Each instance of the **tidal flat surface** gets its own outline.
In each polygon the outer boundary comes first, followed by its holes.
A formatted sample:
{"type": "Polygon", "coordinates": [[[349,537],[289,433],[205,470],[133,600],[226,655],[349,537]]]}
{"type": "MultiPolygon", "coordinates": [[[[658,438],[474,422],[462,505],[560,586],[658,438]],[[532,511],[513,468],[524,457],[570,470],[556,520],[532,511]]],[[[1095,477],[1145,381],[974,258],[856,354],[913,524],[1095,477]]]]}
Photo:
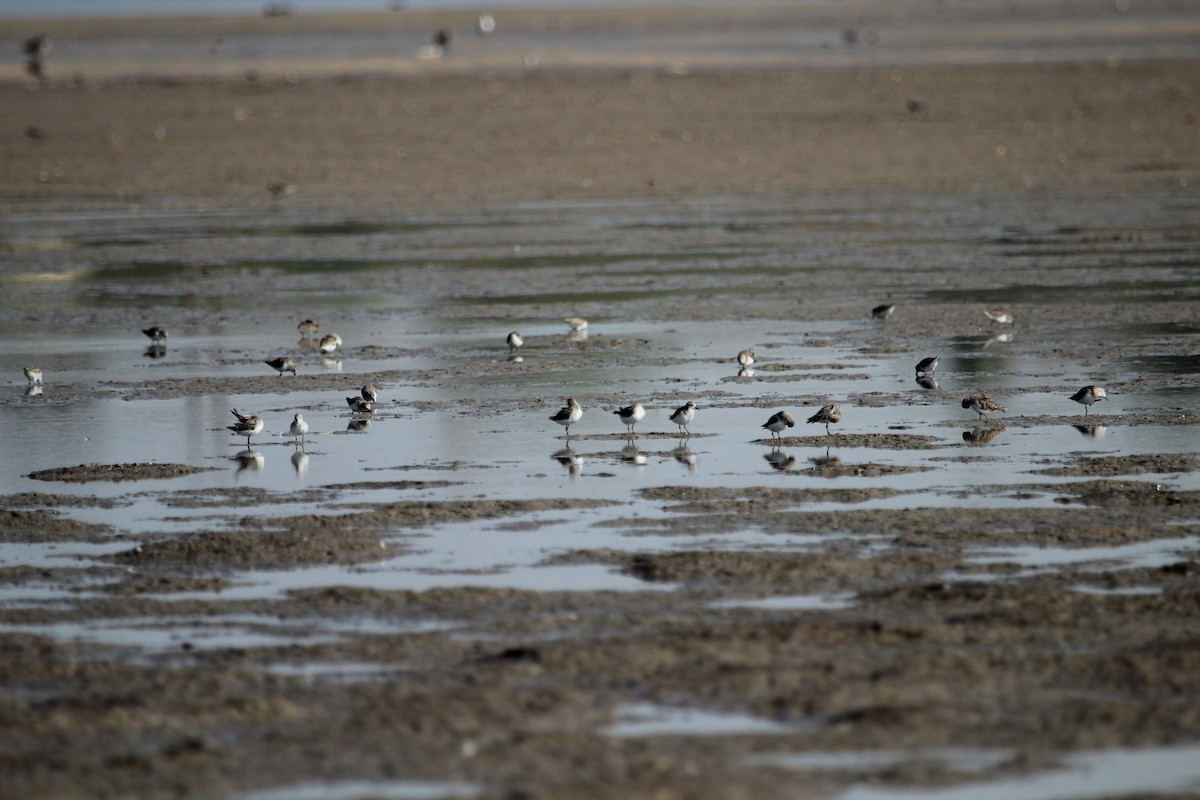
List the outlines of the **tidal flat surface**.
{"type": "MultiPolygon", "coordinates": [[[[485,684],[465,729],[427,708],[438,758],[403,757],[396,773],[372,755],[346,775],[328,765],[301,772],[318,786],[349,780],[424,780],[487,796],[505,783],[513,715],[537,706],[540,726],[621,749],[666,736],[681,769],[715,757],[747,787],[768,762],[772,787],[812,784],[786,753],[884,744],[899,725],[913,747],[1023,748],[1029,727],[1048,726],[1071,741],[1062,750],[1177,743],[1171,731],[1195,722],[1196,665],[1163,643],[1195,637],[1200,367],[1200,205],[1193,192],[1083,196],[1007,192],[865,193],[519,205],[490,213],[377,216],[299,211],[27,210],[0,219],[5,264],[0,272],[0,514],[0,635],[26,658],[102,664],[140,685],[165,668],[199,697],[206,674],[237,672],[241,695],[270,704],[285,684],[305,696],[258,719],[310,718],[307,703],[345,703],[336,724],[391,725],[362,706],[383,685],[392,703],[444,668],[485,684]],[[1133,669],[1170,672],[1178,707],[1141,739],[1126,727],[1141,701],[1133,669]],[[30,473],[80,465],[127,465],[134,480],[48,481],[30,473]],[[718,668],[738,653],[784,674],[741,688],[718,668]],[[1039,663],[1061,682],[1034,704],[1019,688],[1039,663]],[[295,329],[307,317],[343,339],[327,356],[295,329]],[[233,409],[263,417],[265,429],[248,442],[228,432],[233,409]],[[380,388],[376,412],[353,415],[345,400],[368,382],[380,388]],[[569,435],[548,419],[570,395],[585,408],[569,435]],[[1007,409],[982,420],[960,400],[982,390],[1007,409]],[[630,437],[612,410],[637,400],[648,413],[630,437]],[[845,412],[831,432],[803,421],[829,401],[845,412]],[[776,442],[761,426],[778,409],[799,422],[776,442]],[[1087,413],[1068,396],[1090,383],[1109,393],[1087,413]],[[684,435],[667,415],[689,399],[700,407],[684,435]],[[703,728],[709,719],[754,720],[728,737],[703,728]],[[670,725],[628,723],[629,708],[657,709],[670,725]],[[303,444],[286,433],[296,411],[311,425],[303,444]],[[292,357],[298,374],[277,376],[264,359],[292,357]],[[939,354],[937,372],[918,382],[915,362],[939,354]],[[166,347],[153,347],[140,329],[167,326],[166,347]],[[841,640],[852,651],[833,669],[828,648],[841,640]],[[184,465],[178,477],[160,478],[148,465],[184,465]],[[959,681],[979,690],[974,700],[952,701],[959,681]],[[21,367],[40,365],[44,383],[28,385],[21,367]],[[1015,323],[993,324],[983,311],[1006,309],[1015,323]],[[526,344],[511,354],[504,337],[516,329],[526,344]],[[742,371],[734,356],[747,347],[757,362],[742,371]],[[586,336],[570,330],[566,317],[587,318],[586,336]],[[886,302],[897,309],[882,321],[870,309],[886,302]]],[[[294,769],[194,778],[213,797],[294,784],[294,769]]],[[[899,758],[887,785],[955,784],[958,770],[899,758]]],[[[175,742],[199,759],[222,762],[227,717],[175,742]]],[[[968,771],[972,782],[1025,768],[1063,774],[1047,749],[968,771]]],[[[857,791],[822,772],[820,792],[857,791]]]]}

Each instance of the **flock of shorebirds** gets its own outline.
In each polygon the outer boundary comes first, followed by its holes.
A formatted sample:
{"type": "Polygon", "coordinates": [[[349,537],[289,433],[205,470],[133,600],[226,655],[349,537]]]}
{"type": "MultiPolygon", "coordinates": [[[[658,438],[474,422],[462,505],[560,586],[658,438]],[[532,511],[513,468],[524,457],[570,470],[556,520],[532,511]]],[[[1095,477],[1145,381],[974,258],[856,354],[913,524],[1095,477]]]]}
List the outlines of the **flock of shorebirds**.
{"type": "MultiPolygon", "coordinates": [[[[345,398],[350,409],[356,415],[374,414],[379,390],[370,382],[361,388],[359,395],[345,398]]],[[[227,427],[234,434],[245,437],[248,449],[252,437],[262,432],[265,422],[258,415],[244,415],[233,408],[236,423],[227,427]]],[[[982,392],[976,392],[961,400],[961,407],[976,412],[981,420],[991,413],[1004,412],[1005,408],[982,392]]],[[[568,440],[571,426],[579,422],[584,410],[574,397],[567,397],[563,407],[548,419],[565,427],[568,440]]],[[[626,427],[627,435],[633,436],[636,425],[646,417],[646,408],[640,401],[612,411],[626,427]]],[[[689,424],[694,420],[699,405],[690,400],[673,410],[668,419],[679,428],[680,436],[690,436],[689,424]]],[[[796,426],[796,419],[785,409],[772,415],[761,427],[770,433],[772,440],[779,440],[783,431],[796,426]]],[[[831,433],[829,425],[840,423],[843,417],[842,407],[836,402],[825,405],[807,419],[807,423],[825,424],[827,435],[831,433]]],[[[1108,398],[1104,387],[1090,385],[1080,389],[1069,398],[1085,407],[1085,417],[1093,403],[1108,398]]],[[[916,379],[924,386],[937,386],[931,381],[940,361],[939,355],[920,359],[915,368],[916,379]]],[[[295,413],[288,432],[301,445],[310,428],[301,413],[295,413]]],[[[264,361],[280,375],[297,373],[296,363],[290,358],[283,356],[264,361]]],[[[342,338],[335,333],[328,333],[318,340],[317,349],[328,356],[342,346],[342,338]]],[[[153,326],[142,331],[151,341],[152,347],[165,348],[169,332],[161,326],[153,326]]],[[[736,355],[741,374],[753,374],[749,369],[756,361],[753,351],[745,348],[736,355]]],[[[516,354],[524,344],[524,338],[514,330],[506,338],[511,360],[520,360],[516,354]]],[[[307,318],[296,326],[301,335],[310,340],[319,334],[319,324],[307,318]]],[[[579,317],[566,318],[575,339],[586,336],[588,321],[579,317]]],[[[1006,311],[984,310],[985,315],[996,324],[1011,325],[1014,317],[1006,311]]],[[[37,366],[25,366],[24,373],[31,387],[43,384],[43,371],[37,366]]],[[[895,309],[895,305],[881,305],[871,309],[874,319],[887,319],[895,309]]]]}

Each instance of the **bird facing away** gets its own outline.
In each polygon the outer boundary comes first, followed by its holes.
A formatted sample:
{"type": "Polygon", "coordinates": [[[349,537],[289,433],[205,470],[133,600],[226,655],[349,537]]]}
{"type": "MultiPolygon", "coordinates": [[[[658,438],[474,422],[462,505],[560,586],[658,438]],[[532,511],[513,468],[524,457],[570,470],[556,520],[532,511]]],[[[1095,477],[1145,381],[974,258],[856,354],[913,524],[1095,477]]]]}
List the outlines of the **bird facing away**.
{"type": "Polygon", "coordinates": [[[291,372],[294,376],[297,372],[296,367],[293,361],[288,357],[277,357],[277,358],[265,361],[265,363],[277,371],[281,377],[286,372],[291,372]]]}
{"type": "Polygon", "coordinates": [[[885,320],[891,316],[896,307],[894,304],[882,304],[873,308],[871,313],[873,318],[881,320],[885,320]]]}
{"type": "Polygon", "coordinates": [[[43,380],[43,373],[41,368],[36,366],[25,366],[23,369],[25,376],[30,384],[41,384],[43,380]]]}
{"type": "Polygon", "coordinates": [[[612,413],[619,416],[622,422],[626,425],[628,433],[632,434],[634,426],[645,417],[645,410],[643,406],[640,402],[635,402],[629,406],[620,408],[612,413]]]}
{"type": "Polygon", "coordinates": [[[354,413],[360,413],[371,414],[375,411],[374,404],[370,401],[360,397],[345,397],[348,405],[354,413]]]}
{"type": "Polygon", "coordinates": [[[296,413],[290,426],[290,432],[292,436],[299,437],[302,443],[309,429],[308,424],[301,413],[296,413]]]}
{"type": "Polygon", "coordinates": [[[749,349],[744,349],[737,354],[737,362],[743,367],[747,367],[756,363],[755,357],[753,351],[749,349]]]}
{"type": "Polygon", "coordinates": [[[566,427],[567,436],[569,437],[569,430],[571,425],[579,421],[582,415],[582,409],[574,397],[567,397],[565,406],[548,419],[566,427]]]}
{"type": "Polygon", "coordinates": [[[168,337],[168,330],[159,326],[153,326],[142,331],[145,335],[150,338],[153,343],[160,344],[165,343],[168,337]]]}
{"type": "Polygon", "coordinates": [[[239,413],[235,408],[230,411],[239,420],[236,424],[226,427],[238,436],[245,436],[247,441],[247,448],[250,448],[250,438],[263,430],[263,422],[261,418],[257,416],[246,416],[239,413]]]}
{"type": "Polygon", "coordinates": [[[839,423],[842,418],[842,411],[840,405],[836,403],[831,403],[824,406],[815,414],[811,417],[807,419],[807,423],[824,423],[828,434],[830,433],[829,428],[830,423],[839,423]]]}
{"type": "Polygon", "coordinates": [[[1087,415],[1091,404],[1098,401],[1107,399],[1107,392],[1103,387],[1095,386],[1087,386],[1082,388],[1070,397],[1071,400],[1083,404],[1085,408],[1085,417],[1087,415]]]}
{"type": "Polygon", "coordinates": [[[986,418],[986,413],[999,412],[1005,412],[1006,408],[998,404],[985,394],[980,392],[963,399],[961,403],[963,409],[970,409],[979,414],[980,419],[986,418]]]}
{"type": "Polygon", "coordinates": [[[319,332],[319,324],[311,319],[306,319],[297,324],[297,329],[300,334],[304,336],[308,336],[313,335],[319,332]]]}
{"type": "Polygon", "coordinates": [[[365,400],[373,403],[377,401],[378,393],[377,387],[372,383],[368,383],[361,388],[361,397],[365,400]]]}
{"type": "Polygon", "coordinates": [[[671,422],[679,426],[681,433],[691,434],[687,427],[694,418],[697,407],[696,402],[688,400],[688,402],[674,410],[669,418],[671,422]]]}
{"type": "Polygon", "coordinates": [[[510,350],[510,352],[516,352],[519,348],[523,346],[524,342],[523,338],[519,332],[514,331],[509,333],[506,340],[510,350]]]}
{"type": "Polygon", "coordinates": [[[786,411],[780,411],[770,417],[766,423],[760,426],[772,433],[772,438],[778,438],[778,434],[786,428],[794,427],[795,421],[793,417],[786,411]]]}
{"type": "Polygon", "coordinates": [[[1012,324],[1014,320],[1012,315],[1006,311],[1000,310],[987,310],[985,309],[983,313],[991,320],[995,323],[1002,324],[1012,324]]]}
{"type": "Polygon", "coordinates": [[[915,369],[917,375],[927,375],[935,371],[940,361],[940,356],[927,357],[918,362],[915,369]]]}

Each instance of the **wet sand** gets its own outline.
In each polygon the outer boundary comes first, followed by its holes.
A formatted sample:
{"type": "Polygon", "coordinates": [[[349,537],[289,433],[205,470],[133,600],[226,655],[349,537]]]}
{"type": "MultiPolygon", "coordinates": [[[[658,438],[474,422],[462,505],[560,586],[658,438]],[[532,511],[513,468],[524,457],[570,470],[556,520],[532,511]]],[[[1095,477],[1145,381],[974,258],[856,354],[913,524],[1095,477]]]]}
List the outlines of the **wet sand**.
{"type": "MultiPolygon", "coordinates": [[[[258,601],[188,596],[225,588],[232,571],[368,563],[398,548],[388,532],[581,508],[594,501],[549,497],[342,504],[362,481],[320,487],[326,513],[289,515],[285,505],[301,498],[252,490],[178,493],[173,503],[239,514],[229,527],[200,534],[137,536],[71,518],[79,507],[112,500],[54,493],[76,470],[47,476],[46,492],[3,498],[0,535],[8,543],[63,541],[113,544],[114,551],[83,568],[0,569],[9,585],[71,588],[96,579],[101,597],[53,606],[0,608],[8,625],[179,620],[178,640],[152,657],[128,658],[118,648],[12,632],[0,634],[4,760],[0,794],[17,797],[235,797],[254,790],[324,782],[431,780],[471,786],[484,798],[790,798],[835,796],[853,786],[927,788],[1050,770],[1068,753],[1194,745],[1200,726],[1200,657],[1195,558],[1183,555],[1132,570],[1080,564],[1042,573],[1009,560],[980,561],[977,547],[1126,547],[1186,534],[1200,513],[1200,495],[1131,478],[1194,472],[1197,460],[1183,455],[1075,460],[1067,455],[1014,491],[1061,493],[1059,508],[816,510],[813,504],[880,499],[890,490],[652,487],[641,495],[665,513],[613,522],[631,534],[732,537],[751,527],[769,536],[814,535],[814,546],[648,553],[572,549],[555,560],[611,566],[646,583],[646,592],[543,592],[466,587],[415,592],[333,587],[258,601]],[[750,715],[775,724],[770,735],[614,737],[607,728],[638,703],[750,715]],[[235,616],[267,632],[324,626],[338,634],[288,645],[196,646],[197,626],[235,616]],[[769,761],[793,753],[866,753],[903,751],[898,762],[830,770],[769,761]],[[776,610],[753,601],[815,595],[853,598],[846,608],[776,610]],[[954,747],[1001,754],[980,767],[936,755],[954,747]],[[1063,485],[1041,482],[1056,475],[1088,479],[1063,485]]],[[[1194,186],[1200,164],[1196,102],[1200,61],[1153,61],[805,69],[384,75],[370,74],[99,80],[0,83],[0,183],[10,213],[49,208],[289,208],[396,213],[603,198],[660,199],[833,191],[986,195],[1013,190],[1085,203],[1089,193],[1129,196],[1134,203],[1194,186]]],[[[209,378],[106,386],[114,396],[150,399],[281,390],[254,379],[209,378]]],[[[947,298],[895,320],[893,347],[949,331],[979,310],[947,298]]],[[[1200,323],[1194,288],[1181,288],[1174,303],[1107,305],[1116,326],[1158,320],[1200,323]]],[[[82,255],[25,248],[5,253],[3,274],[68,272],[112,249],[82,255]]],[[[815,429],[790,443],[838,441],[840,447],[925,449],[932,438],[916,433],[827,436],[815,429]]],[[[857,312],[769,297],[737,315],[802,320],[857,312]]],[[[650,298],[639,309],[654,319],[728,318],[719,297],[686,305],[650,298]]],[[[833,461],[789,467],[851,478],[895,467],[833,461]]],[[[99,465],[133,481],[184,465],[99,465]]],[[[1041,352],[1087,353],[1092,346],[1045,336],[1041,352]]],[[[1191,428],[1194,413],[1161,411],[1152,422],[1191,428]]],[[[142,308],[109,309],[107,323],[138,324],[142,308]]],[[[863,271],[865,295],[898,285],[863,271]]],[[[296,386],[335,388],[335,377],[306,374],[296,386]]],[[[1105,243],[1072,240],[1071,247],[1106,246],[1127,234],[1115,223],[1105,243]]],[[[1049,421],[1026,416],[984,425],[1038,426],[1049,421]]],[[[390,481],[389,491],[418,492],[429,483],[390,481]]],[[[947,276],[946,291],[971,285],[973,275],[947,276]]],[[[1046,317],[1072,312],[1065,302],[1041,305],[1046,317]]],[[[53,324],[30,307],[21,324],[53,324]]],[[[1172,376],[1146,375],[1146,387],[1163,388],[1172,376]]],[[[1145,413],[1110,420],[1110,424],[1145,424],[1145,413]]],[[[760,379],[786,381],[788,373],[766,369],[760,379]]],[[[863,351],[890,346],[864,334],[863,351]]],[[[1190,339],[1163,345],[1187,356],[1190,339]]],[[[290,311],[264,309],[264,320],[284,319],[290,311]]],[[[727,403],[715,388],[701,404],[727,403]]]]}

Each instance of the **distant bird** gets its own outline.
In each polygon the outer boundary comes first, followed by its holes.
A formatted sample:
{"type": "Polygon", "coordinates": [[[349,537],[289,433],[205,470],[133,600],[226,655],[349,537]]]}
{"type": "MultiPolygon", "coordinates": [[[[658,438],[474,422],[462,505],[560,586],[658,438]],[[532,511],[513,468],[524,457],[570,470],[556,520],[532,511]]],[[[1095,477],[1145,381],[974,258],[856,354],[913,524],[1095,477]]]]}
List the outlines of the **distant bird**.
{"type": "Polygon", "coordinates": [[[234,409],[230,412],[239,420],[235,425],[227,426],[229,430],[240,436],[245,436],[247,440],[247,448],[250,448],[250,438],[263,430],[263,422],[261,418],[257,416],[244,416],[234,409]]]}
{"type": "Polygon", "coordinates": [[[566,435],[569,437],[569,427],[579,421],[582,415],[582,409],[574,397],[567,397],[565,406],[548,419],[566,427],[566,435]]]}
{"type": "Polygon", "coordinates": [[[42,384],[43,380],[42,368],[35,366],[25,366],[23,369],[25,376],[30,384],[42,384]]]}
{"type": "Polygon", "coordinates": [[[487,36],[493,33],[496,28],[496,22],[494,16],[486,11],[478,15],[476,22],[476,31],[479,36],[487,36]]]}
{"type": "Polygon", "coordinates": [[[1087,386],[1082,388],[1070,397],[1070,399],[1084,405],[1085,409],[1085,416],[1087,416],[1090,405],[1098,401],[1107,399],[1107,393],[1104,388],[1097,386],[1087,386]]]}
{"type": "Polygon", "coordinates": [[[441,28],[435,32],[432,43],[444,49],[448,47],[453,37],[453,33],[451,29],[445,28],[441,28]]]}
{"type": "Polygon", "coordinates": [[[807,419],[807,423],[824,423],[828,434],[830,433],[829,424],[835,424],[840,422],[842,418],[842,410],[839,404],[835,403],[831,403],[823,406],[816,414],[807,419]]]}
{"type": "Polygon", "coordinates": [[[310,336],[318,333],[320,328],[318,323],[310,319],[305,319],[298,324],[297,327],[298,332],[305,336],[310,336]]]}
{"type": "Polygon", "coordinates": [[[779,438],[778,434],[786,428],[794,427],[795,421],[793,417],[786,411],[780,411],[770,417],[766,423],[761,426],[772,434],[772,438],[779,438]]]}
{"type": "Polygon", "coordinates": [[[523,338],[519,332],[514,331],[509,333],[506,340],[510,350],[510,353],[515,353],[519,348],[523,346],[524,342],[523,338]]]}
{"type": "Polygon", "coordinates": [[[378,393],[377,387],[373,383],[368,383],[361,388],[361,395],[363,399],[373,403],[377,401],[378,393]]]}
{"type": "Polygon", "coordinates": [[[168,337],[168,330],[159,326],[153,326],[142,331],[154,344],[165,344],[168,337]]]}
{"type": "Polygon", "coordinates": [[[301,413],[296,413],[290,426],[290,434],[295,437],[299,437],[302,443],[309,429],[308,424],[301,413]]]}
{"type": "Polygon", "coordinates": [[[635,402],[628,406],[620,408],[612,413],[619,416],[620,420],[626,425],[628,433],[632,434],[634,426],[645,417],[645,410],[643,406],[640,402],[635,402]]]}
{"type": "Polygon", "coordinates": [[[885,320],[891,316],[897,306],[893,304],[883,304],[877,306],[872,309],[872,315],[874,319],[885,320]]]}
{"type": "Polygon", "coordinates": [[[675,409],[669,418],[671,422],[679,426],[681,432],[690,435],[690,432],[687,427],[694,418],[696,411],[698,407],[695,402],[690,400],[685,404],[675,409]]]}
{"type": "Polygon", "coordinates": [[[320,352],[326,354],[331,353],[338,349],[342,344],[341,337],[335,333],[325,334],[319,342],[319,348],[320,352]]]}
{"type": "Polygon", "coordinates": [[[358,397],[347,397],[346,400],[353,413],[359,413],[372,414],[375,409],[374,405],[371,401],[358,397]]]}
{"type": "Polygon", "coordinates": [[[587,330],[588,326],[588,322],[586,319],[579,317],[568,317],[563,320],[571,327],[572,331],[579,332],[587,330]]]}
{"type": "Polygon", "coordinates": [[[968,397],[962,400],[961,404],[964,409],[970,409],[979,414],[980,419],[986,418],[986,413],[1001,412],[1007,411],[1005,407],[1001,406],[987,396],[986,394],[979,392],[968,397]]]}
{"type": "Polygon", "coordinates": [[[754,364],[756,361],[753,351],[749,349],[744,349],[737,354],[737,362],[744,368],[754,364]]]}
{"type": "Polygon", "coordinates": [[[995,323],[1002,324],[1012,324],[1014,320],[1013,316],[1006,311],[1000,310],[985,310],[983,312],[987,317],[995,323]]]}
{"type": "Polygon", "coordinates": [[[915,369],[917,375],[927,375],[933,373],[936,369],[940,361],[940,356],[927,357],[918,362],[915,369]]]}
{"type": "Polygon", "coordinates": [[[277,357],[277,358],[265,361],[265,363],[277,371],[281,377],[284,372],[291,372],[294,376],[297,372],[296,367],[293,361],[288,357],[277,357]]]}
{"type": "Polygon", "coordinates": [[[39,34],[24,40],[23,49],[26,59],[26,70],[30,76],[40,79],[44,78],[44,61],[51,49],[51,40],[47,34],[39,34]]]}

